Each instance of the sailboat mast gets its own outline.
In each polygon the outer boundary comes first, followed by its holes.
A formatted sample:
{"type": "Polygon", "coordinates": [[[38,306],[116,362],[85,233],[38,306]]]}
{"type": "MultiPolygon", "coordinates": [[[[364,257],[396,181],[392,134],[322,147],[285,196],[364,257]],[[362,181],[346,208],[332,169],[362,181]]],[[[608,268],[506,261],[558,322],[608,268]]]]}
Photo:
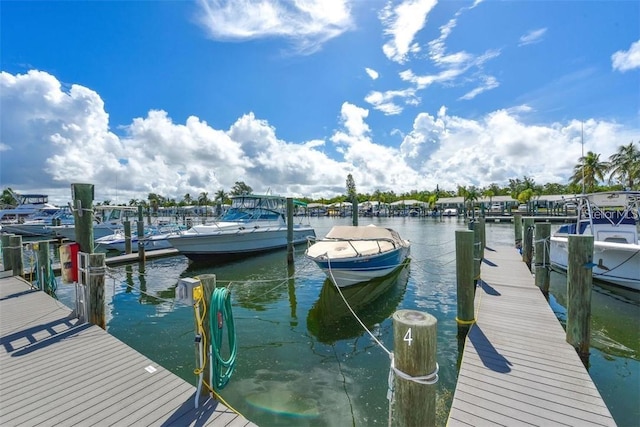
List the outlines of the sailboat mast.
{"type": "Polygon", "coordinates": [[[581,122],[581,138],[582,154],[581,158],[582,162],[582,193],[585,194],[585,167],[584,146],[584,139],[583,126],[583,122],[581,122]]]}

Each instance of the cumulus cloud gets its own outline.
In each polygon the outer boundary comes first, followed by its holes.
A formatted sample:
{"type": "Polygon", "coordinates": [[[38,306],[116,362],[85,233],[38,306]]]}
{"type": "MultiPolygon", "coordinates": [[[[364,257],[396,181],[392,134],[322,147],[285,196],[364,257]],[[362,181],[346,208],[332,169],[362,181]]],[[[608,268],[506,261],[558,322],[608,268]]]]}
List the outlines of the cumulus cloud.
{"type": "Polygon", "coordinates": [[[539,28],[541,29],[531,30],[526,34],[520,37],[519,42],[519,46],[534,44],[540,42],[547,30],[547,28],[539,28]]]}
{"type": "Polygon", "coordinates": [[[399,193],[439,188],[453,190],[459,185],[485,186],[494,183],[505,185],[509,179],[530,176],[538,183],[554,182],[565,183],[582,151],[581,128],[584,124],[585,149],[601,153],[601,158],[606,158],[616,151],[621,141],[633,140],[640,130],[601,120],[571,121],[546,125],[530,125],[527,119],[534,111],[529,105],[514,105],[473,119],[450,115],[444,106],[434,113],[422,112],[417,114],[410,129],[398,129],[390,133],[402,142],[397,146],[379,138],[369,124],[369,110],[346,101],[339,111],[337,127],[327,138],[295,142],[282,140],[274,126],[250,112],[241,116],[227,129],[215,129],[200,118],[191,115],[184,123],[175,123],[167,111],[150,110],[145,117],[133,118],[119,136],[111,131],[104,103],[95,91],[79,85],[63,85],[52,75],[37,70],[22,75],[0,74],[0,102],[3,108],[0,123],[0,186],[13,188],[19,192],[46,192],[55,203],[66,204],[70,199],[69,183],[90,182],[96,185],[96,200],[125,203],[132,199],[144,199],[152,192],[180,201],[187,192],[193,197],[205,192],[212,194],[221,189],[228,191],[236,181],[243,181],[259,192],[270,190],[275,194],[318,198],[344,194],[346,174],[352,173],[360,192],[372,193],[377,189],[399,193]],[[338,154],[330,157],[323,152],[328,143],[338,154]]]}
{"type": "Polygon", "coordinates": [[[631,44],[629,50],[625,51],[621,50],[616,52],[611,56],[612,64],[612,68],[617,71],[624,72],[635,69],[640,68],[640,40],[639,40],[631,44]]]}
{"type": "Polygon", "coordinates": [[[304,54],[314,53],[321,48],[324,43],[351,29],[353,25],[349,0],[303,0],[294,2],[286,0],[199,0],[199,14],[197,18],[210,37],[217,40],[243,40],[274,37],[281,37],[291,41],[297,52],[304,54]]]}

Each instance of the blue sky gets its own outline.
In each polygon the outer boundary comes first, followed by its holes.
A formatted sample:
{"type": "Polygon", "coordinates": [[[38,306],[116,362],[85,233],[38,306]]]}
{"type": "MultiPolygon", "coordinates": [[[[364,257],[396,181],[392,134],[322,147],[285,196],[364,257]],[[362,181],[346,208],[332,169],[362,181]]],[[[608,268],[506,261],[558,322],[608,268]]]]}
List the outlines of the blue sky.
{"type": "Polygon", "coordinates": [[[347,174],[352,173],[359,192],[454,189],[458,186],[506,185],[511,178],[532,177],[537,183],[566,182],[581,154],[584,128],[584,150],[599,153],[604,161],[621,145],[640,140],[640,1],[522,1],[232,0],[204,0],[200,1],[0,2],[0,186],[23,192],[47,192],[55,202],[67,203],[72,182],[95,183],[97,201],[127,202],[153,192],[180,200],[184,195],[228,191],[236,181],[243,181],[259,192],[320,198],[344,193],[347,174]]]}

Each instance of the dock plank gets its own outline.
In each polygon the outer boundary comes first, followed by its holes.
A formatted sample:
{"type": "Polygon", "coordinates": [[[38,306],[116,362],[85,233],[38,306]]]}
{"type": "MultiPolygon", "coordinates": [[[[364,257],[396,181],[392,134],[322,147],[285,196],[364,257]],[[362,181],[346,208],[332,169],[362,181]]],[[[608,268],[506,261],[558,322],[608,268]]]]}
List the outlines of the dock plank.
{"type": "Polygon", "coordinates": [[[499,246],[487,248],[481,270],[481,279],[475,295],[476,322],[471,328],[465,340],[465,346],[447,426],[492,425],[518,426],[526,425],[615,426],[615,422],[596,387],[573,347],[566,342],[565,332],[540,290],[535,286],[534,279],[517,251],[512,247],[499,246]]]}
{"type": "Polygon", "coordinates": [[[79,324],[67,307],[42,292],[33,290],[27,282],[17,277],[3,277],[0,281],[0,426],[38,426],[134,425],[165,426],[170,425],[227,426],[255,426],[251,422],[216,401],[201,396],[203,403],[198,409],[194,409],[195,387],[126,345],[95,325],[79,324]]]}

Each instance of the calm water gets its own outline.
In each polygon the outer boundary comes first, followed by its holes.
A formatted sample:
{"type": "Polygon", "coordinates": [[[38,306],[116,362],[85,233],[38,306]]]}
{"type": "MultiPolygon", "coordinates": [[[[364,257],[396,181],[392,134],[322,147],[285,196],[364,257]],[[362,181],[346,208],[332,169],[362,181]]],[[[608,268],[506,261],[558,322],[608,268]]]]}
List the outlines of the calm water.
{"type": "MultiPolygon", "coordinates": [[[[219,282],[230,283],[238,344],[238,359],[233,378],[221,394],[232,407],[260,426],[299,426],[388,425],[388,403],[386,399],[389,357],[352,317],[321,271],[302,256],[303,247],[298,247],[295,259],[295,276],[289,280],[284,252],[271,253],[248,260],[211,268],[194,267],[182,256],[147,262],[146,273],[140,274],[137,266],[111,268],[107,279],[108,329],[110,333],[194,385],[193,307],[174,302],[174,290],[179,278],[215,273],[219,282]]],[[[391,314],[397,309],[413,309],[427,312],[438,318],[438,358],[441,379],[438,384],[438,424],[444,426],[453,395],[460,349],[457,339],[455,281],[455,230],[466,227],[461,220],[446,218],[442,221],[429,218],[360,218],[360,225],[374,223],[394,228],[404,237],[412,241],[411,262],[394,276],[377,283],[375,289],[349,288],[344,294],[368,328],[390,351],[393,345],[391,314]]],[[[619,426],[637,425],[640,418],[640,304],[638,295],[594,287],[593,298],[593,331],[590,373],[619,426]]],[[[550,302],[561,321],[565,318],[565,276],[552,272],[552,294],[550,302]]],[[[513,226],[506,224],[487,224],[487,240],[493,244],[513,245],[513,226]]],[[[317,234],[322,237],[334,224],[350,224],[350,219],[311,218],[317,234]]],[[[61,300],[69,305],[73,299],[73,287],[61,285],[58,292],[61,300]]]]}

